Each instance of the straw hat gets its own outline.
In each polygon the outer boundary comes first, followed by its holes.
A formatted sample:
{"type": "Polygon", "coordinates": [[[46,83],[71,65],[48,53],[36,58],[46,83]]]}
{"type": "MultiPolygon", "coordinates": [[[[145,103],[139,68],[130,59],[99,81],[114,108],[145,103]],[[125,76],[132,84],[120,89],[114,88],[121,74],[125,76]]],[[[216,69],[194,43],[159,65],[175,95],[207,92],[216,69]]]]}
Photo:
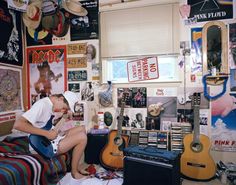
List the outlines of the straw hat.
{"type": "Polygon", "coordinates": [[[43,16],[42,19],[42,26],[44,30],[46,30],[52,34],[58,37],[62,37],[66,35],[68,31],[69,27],[69,22],[65,16],[62,11],[58,11],[53,15],[43,16]]]}
{"type": "Polygon", "coordinates": [[[30,28],[31,29],[36,29],[39,25],[41,20],[42,14],[41,10],[42,2],[40,1],[34,1],[30,3],[27,7],[26,12],[23,13],[23,21],[26,27],[30,28]]]}
{"type": "Polygon", "coordinates": [[[64,2],[63,0],[62,6],[65,10],[72,14],[80,16],[86,16],[88,13],[86,9],[82,7],[82,4],[78,1],[80,0],[65,0],[64,2]]]}

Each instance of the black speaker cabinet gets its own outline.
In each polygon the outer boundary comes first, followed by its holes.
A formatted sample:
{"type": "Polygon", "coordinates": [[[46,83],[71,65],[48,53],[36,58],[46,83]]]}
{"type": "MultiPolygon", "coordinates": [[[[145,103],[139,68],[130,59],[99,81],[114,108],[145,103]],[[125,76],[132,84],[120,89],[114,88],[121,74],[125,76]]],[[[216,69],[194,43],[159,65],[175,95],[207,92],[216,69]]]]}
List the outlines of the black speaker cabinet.
{"type": "Polygon", "coordinates": [[[159,157],[157,156],[144,155],[139,153],[129,153],[125,156],[124,161],[124,178],[123,185],[180,185],[181,183],[180,172],[180,156],[178,155],[177,154],[176,158],[170,160],[165,158],[160,155],[159,157]]]}
{"type": "Polygon", "coordinates": [[[85,149],[85,162],[89,164],[100,164],[100,153],[103,148],[107,142],[108,134],[88,134],[87,136],[88,138],[87,145],[85,149]]]}

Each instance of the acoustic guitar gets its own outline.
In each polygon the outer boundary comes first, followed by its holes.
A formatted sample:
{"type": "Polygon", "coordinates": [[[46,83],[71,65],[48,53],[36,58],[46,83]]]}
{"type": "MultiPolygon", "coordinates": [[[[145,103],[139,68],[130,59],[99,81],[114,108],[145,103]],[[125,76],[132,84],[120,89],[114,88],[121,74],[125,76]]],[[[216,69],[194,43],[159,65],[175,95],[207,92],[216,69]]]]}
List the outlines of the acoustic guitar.
{"type": "Polygon", "coordinates": [[[121,108],[118,120],[118,124],[117,126],[118,128],[119,129],[110,131],[108,138],[108,142],[107,143],[101,152],[100,159],[102,165],[106,168],[114,170],[119,170],[123,168],[123,160],[124,156],[123,153],[123,149],[128,146],[129,136],[125,135],[122,134],[122,125],[124,118],[123,113],[124,115],[124,110],[126,94],[125,92],[122,97],[121,104],[121,108]]]}
{"type": "Polygon", "coordinates": [[[200,97],[201,93],[194,93],[192,99],[192,104],[194,112],[194,133],[192,134],[187,134],[184,138],[184,151],[182,155],[181,156],[181,173],[185,176],[191,179],[196,180],[209,180],[215,176],[216,168],[214,161],[210,155],[210,146],[211,146],[209,138],[206,135],[200,134],[199,127],[200,127],[199,122],[199,117],[200,97]]]}
{"type": "MultiPolygon", "coordinates": [[[[32,147],[37,153],[46,158],[50,159],[54,157],[57,151],[55,151],[53,150],[53,146],[54,140],[50,140],[47,138],[43,136],[34,134],[30,134],[29,137],[29,142],[32,147]]],[[[65,122],[65,120],[64,115],[60,120],[56,125],[57,126],[53,126],[52,121],[54,117],[53,115],[52,115],[45,126],[41,129],[48,130],[52,130],[50,129],[58,130],[65,122]]],[[[62,136],[57,136],[60,137],[62,136]]]]}

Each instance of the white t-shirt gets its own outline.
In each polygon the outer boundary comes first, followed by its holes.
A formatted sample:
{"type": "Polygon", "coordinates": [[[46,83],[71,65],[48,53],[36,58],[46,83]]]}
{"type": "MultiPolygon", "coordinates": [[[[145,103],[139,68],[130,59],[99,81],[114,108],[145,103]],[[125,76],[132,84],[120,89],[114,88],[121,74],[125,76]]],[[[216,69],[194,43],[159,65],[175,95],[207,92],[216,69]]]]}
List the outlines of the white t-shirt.
{"type": "Polygon", "coordinates": [[[53,110],[53,105],[49,97],[44,97],[46,98],[41,99],[34,103],[32,107],[22,115],[25,119],[26,119],[34,126],[38,128],[41,128],[45,126],[53,114],[52,108],[53,110]]]}

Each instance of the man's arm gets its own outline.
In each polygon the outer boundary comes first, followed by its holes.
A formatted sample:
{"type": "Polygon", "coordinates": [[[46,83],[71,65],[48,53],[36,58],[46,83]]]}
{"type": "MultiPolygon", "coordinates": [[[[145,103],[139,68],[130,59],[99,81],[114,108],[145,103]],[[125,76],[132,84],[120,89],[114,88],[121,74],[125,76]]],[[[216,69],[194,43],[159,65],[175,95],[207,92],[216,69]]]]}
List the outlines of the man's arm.
{"type": "Polygon", "coordinates": [[[22,116],[18,118],[15,122],[13,126],[13,129],[15,129],[26,133],[40,135],[45,137],[51,140],[55,139],[57,136],[58,135],[57,131],[53,130],[46,130],[39,128],[35,127],[26,119],[22,116]]]}

